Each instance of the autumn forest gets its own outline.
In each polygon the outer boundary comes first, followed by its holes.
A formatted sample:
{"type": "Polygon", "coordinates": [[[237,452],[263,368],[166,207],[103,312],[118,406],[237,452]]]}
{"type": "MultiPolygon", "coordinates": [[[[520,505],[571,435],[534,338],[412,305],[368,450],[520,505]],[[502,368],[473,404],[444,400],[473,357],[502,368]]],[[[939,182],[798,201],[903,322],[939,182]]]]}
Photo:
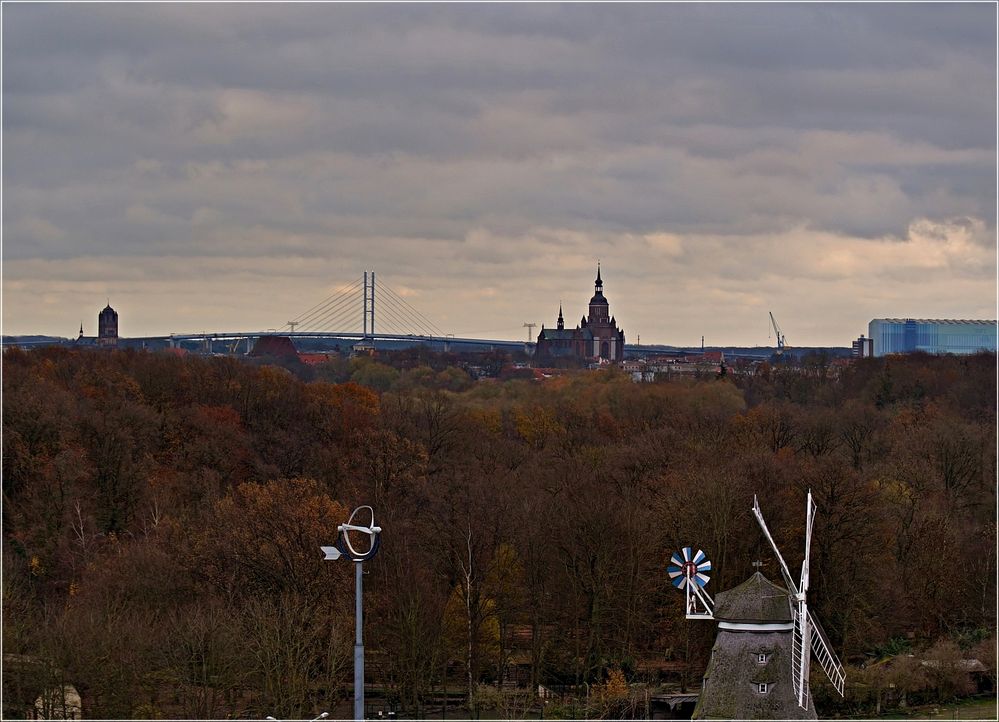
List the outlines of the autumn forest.
{"type": "Polygon", "coordinates": [[[789,565],[801,564],[805,493],[810,488],[818,507],[812,550],[810,603],[848,669],[845,700],[813,669],[812,691],[821,716],[867,712],[916,700],[945,699],[974,691],[948,660],[979,659],[994,684],[996,615],[996,356],[861,359],[840,370],[762,365],[756,372],[641,384],[618,370],[576,371],[552,379],[476,380],[433,357],[407,366],[389,358],[338,360],[304,374],[233,358],[125,351],[103,352],[51,348],[3,354],[3,716],[24,718],[46,689],[72,683],[88,718],[308,717],[349,704],[352,683],[353,575],[348,563],[325,562],[318,547],[332,543],[352,507],[370,503],[384,532],[379,556],[364,565],[368,696],[409,716],[435,714],[521,717],[538,714],[538,685],[552,693],[544,716],[644,717],[641,689],[697,689],[712,646],[715,624],[684,620],[683,598],[664,573],[669,554],[685,546],[703,549],[714,563],[711,591],[730,589],[753,573],[756,560],[769,580],[782,583],[776,561],[749,510],[755,493],[789,565]]]}

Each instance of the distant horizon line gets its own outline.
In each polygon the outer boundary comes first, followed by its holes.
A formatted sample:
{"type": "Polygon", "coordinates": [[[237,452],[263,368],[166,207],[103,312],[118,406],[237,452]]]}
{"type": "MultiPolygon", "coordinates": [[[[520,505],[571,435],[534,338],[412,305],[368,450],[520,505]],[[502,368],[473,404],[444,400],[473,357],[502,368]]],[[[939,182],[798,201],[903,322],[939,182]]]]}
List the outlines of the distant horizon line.
{"type": "MultiPolygon", "coordinates": [[[[336,338],[335,334],[345,337],[365,338],[365,333],[348,331],[341,332],[256,330],[243,332],[190,332],[167,334],[154,334],[138,336],[118,336],[119,341],[167,340],[174,338],[181,340],[194,340],[182,337],[206,338],[211,337],[216,339],[276,336],[305,339],[336,338]]],[[[414,334],[376,333],[372,335],[378,340],[430,339],[458,343],[499,343],[515,345],[537,344],[535,340],[484,338],[469,336],[429,336],[414,334]]],[[[711,344],[705,343],[681,344],[661,342],[645,343],[626,343],[624,348],[658,348],[682,350],[719,349],[732,348],[777,350],[778,346],[731,343],[711,344]]],[[[50,340],[54,342],[73,342],[78,338],[37,333],[33,334],[0,334],[0,338],[6,343],[16,343],[18,339],[40,339],[37,343],[42,344],[50,340]]],[[[785,351],[804,349],[851,349],[850,345],[819,344],[786,346],[785,351]]],[[[98,336],[82,336],[89,340],[98,336]]]]}

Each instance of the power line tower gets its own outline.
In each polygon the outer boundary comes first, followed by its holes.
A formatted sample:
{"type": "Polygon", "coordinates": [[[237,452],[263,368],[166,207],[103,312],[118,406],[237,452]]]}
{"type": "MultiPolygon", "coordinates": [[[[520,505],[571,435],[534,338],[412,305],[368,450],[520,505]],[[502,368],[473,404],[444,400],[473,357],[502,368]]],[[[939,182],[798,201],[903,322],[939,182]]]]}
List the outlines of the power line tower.
{"type": "Polygon", "coordinates": [[[530,343],[534,340],[533,333],[533,329],[538,325],[535,323],[524,323],[522,327],[528,328],[528,335],[527,342],[530,343]]]}
{"type": "Polygon", "coordinates": [[[295,333],[295,325],[299,325],[300,321],[288,321],[287,324],[290,328],[291,333],[295,333]]]}

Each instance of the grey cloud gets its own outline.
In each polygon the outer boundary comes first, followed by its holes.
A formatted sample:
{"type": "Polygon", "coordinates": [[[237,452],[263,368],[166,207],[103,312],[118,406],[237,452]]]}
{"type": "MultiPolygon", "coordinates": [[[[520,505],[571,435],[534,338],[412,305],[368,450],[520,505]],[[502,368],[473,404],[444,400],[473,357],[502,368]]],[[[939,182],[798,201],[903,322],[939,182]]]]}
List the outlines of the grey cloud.
{"type": "MultiPolygon", "coordinates": [[[[415,287],[421,274],[447,269],[457,280],[439,283],[459,295],[469,278],[480,284],[523,267],[538,295],[571,290],[545,277],[553,265],[576,268],[616,253],[639,289],[657,264],[684,274],[696,288],[718,284],[718,303],[747,303],[724,284],[766,276],[764,240],[797,230],[876,244],[890,238],[904,244],[914,221],[971,218],[995,235],[995,6],[982,5],[292,5],[14,5],[4,8],[4,257],[13,261],[119,258],[130,264],[169,258],[214,259],[217,274],[241,258],[312,258],[316,268],[336,257],[358,268],[384,262],[415,287]],[[669,255],[643,239],[656,233],[680,237],[669,255]],[[733,254],[727,244],[761,251],[733,254]]],[[[809,280],[823,276],[796,253],[781,274],[809,280]]],[[[950,261],[935,272],[958,275],[962,264],[950,261]]],[[[81,284],[95,266],[80,262],[81,284]]]]}

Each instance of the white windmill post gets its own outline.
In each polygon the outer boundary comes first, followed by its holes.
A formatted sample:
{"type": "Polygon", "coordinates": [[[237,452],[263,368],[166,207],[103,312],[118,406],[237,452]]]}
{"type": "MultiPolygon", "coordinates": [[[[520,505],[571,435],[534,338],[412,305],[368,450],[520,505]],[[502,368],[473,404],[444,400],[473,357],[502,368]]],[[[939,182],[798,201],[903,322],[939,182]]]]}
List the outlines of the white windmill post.
{"type": "Polygon", "coordinates": [[[338,536],[336,546],[321,546],[327,560],[336,560],[343,557],[355,563],[355,634],[354,657],[354,720],[364,720],[364,667],[362,591],[363,577],[363,562],[373,557],[379,549],[381,528],[375,525],[374,514],[371,506],[361,506],[354,510],[346,523],[338,526],[338,536]],[[365,552],[358,552],[353,546],[347,533],[351,531],[366,534],[370,537],[370,546],[365,552]],[[366,526],[353,523],[356,515],[363,510],[370,512],[370,524],[366,526]]]}

